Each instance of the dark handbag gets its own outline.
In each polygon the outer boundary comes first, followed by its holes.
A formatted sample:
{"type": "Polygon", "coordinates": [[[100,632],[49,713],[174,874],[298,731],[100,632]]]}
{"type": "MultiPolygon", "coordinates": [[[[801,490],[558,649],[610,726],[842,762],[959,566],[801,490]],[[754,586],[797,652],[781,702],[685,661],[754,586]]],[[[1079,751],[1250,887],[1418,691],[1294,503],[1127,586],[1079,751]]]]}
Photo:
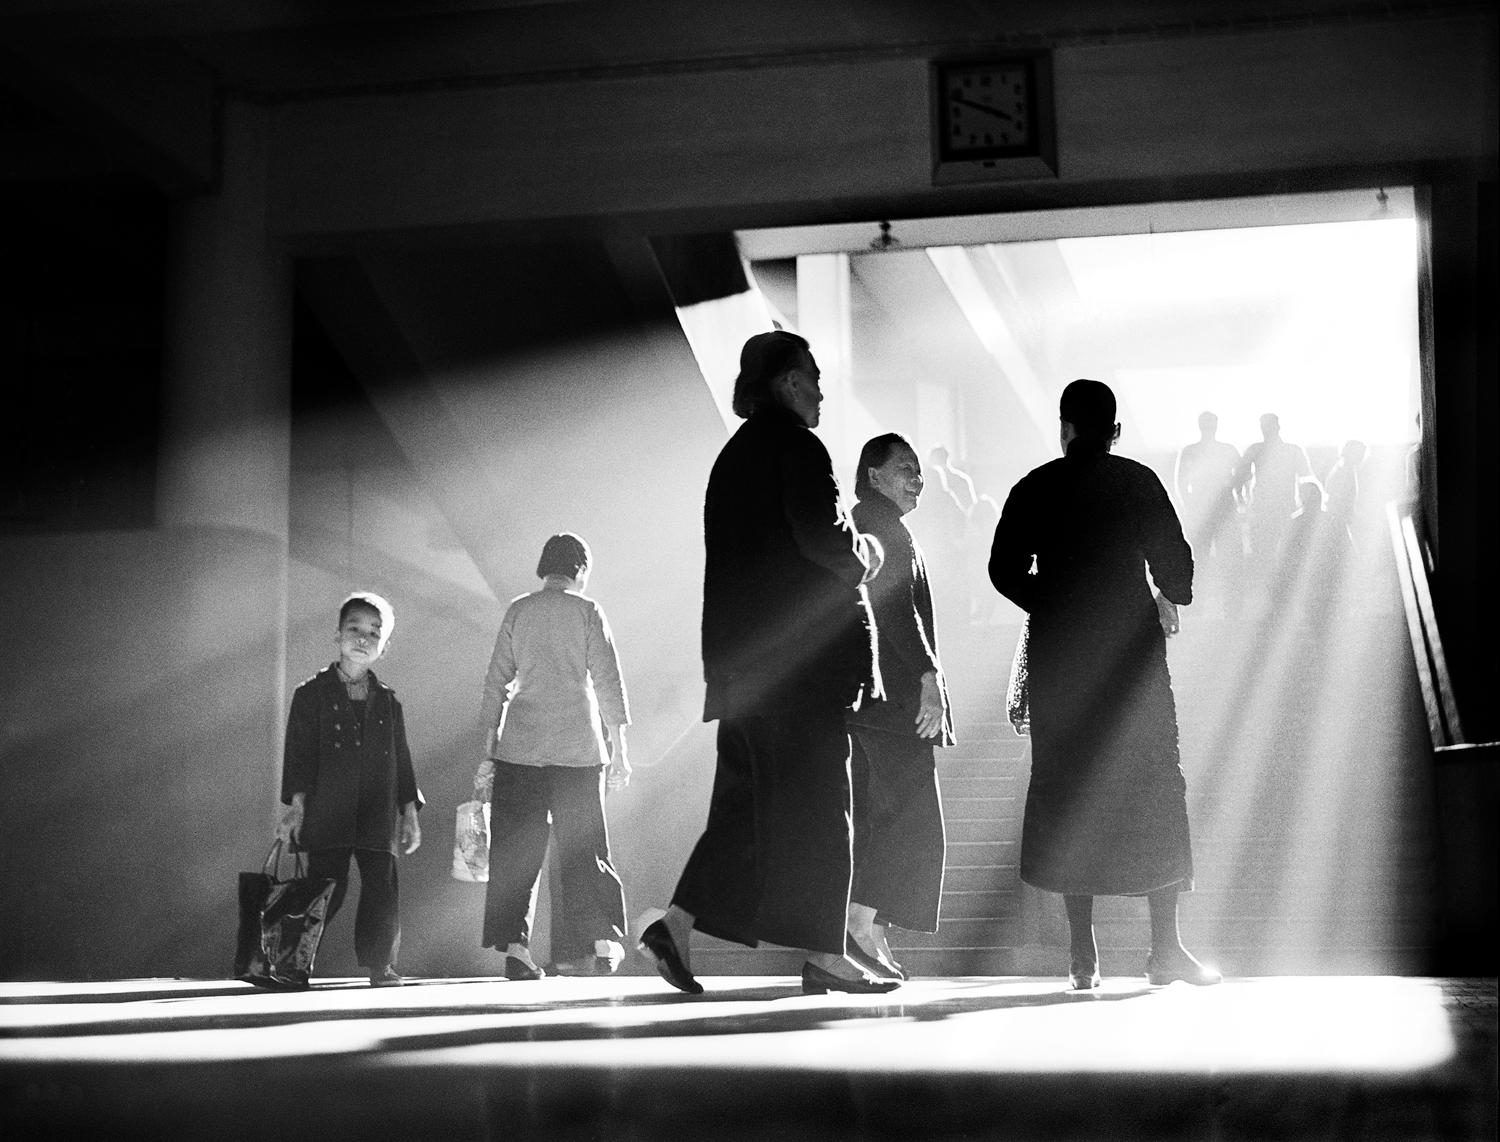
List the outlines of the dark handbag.
{"type": "Polygon", "coordinates": [[[283,842],[278,838],[273,844],[261,872],[239,874],[239,927],[234,972],[236,978],[260,987],[275,989],[307,989],[324,928],[329,902],[336,884],[335,880],[308,878],[305,852],[294,850],[292,877],[279,879],[283,842]]]}

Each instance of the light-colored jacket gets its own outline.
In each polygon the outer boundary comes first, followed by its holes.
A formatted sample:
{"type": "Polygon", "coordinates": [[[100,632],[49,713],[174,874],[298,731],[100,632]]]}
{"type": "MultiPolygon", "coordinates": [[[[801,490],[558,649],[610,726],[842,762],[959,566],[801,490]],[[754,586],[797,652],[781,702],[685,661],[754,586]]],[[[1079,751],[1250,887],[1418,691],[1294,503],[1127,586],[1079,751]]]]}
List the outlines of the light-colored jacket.
{"type": "Polygon", "coordinates": [[[581,594],[550,586],[512,600],[502,623],[485,681],[480,717],[487,734],[487,756],[496,760],[525,765],[595,766],[608,763],[609,757],[600,725],[629,725],[630,719],[618,659],[607,619],[598,604],[581,594]]]}

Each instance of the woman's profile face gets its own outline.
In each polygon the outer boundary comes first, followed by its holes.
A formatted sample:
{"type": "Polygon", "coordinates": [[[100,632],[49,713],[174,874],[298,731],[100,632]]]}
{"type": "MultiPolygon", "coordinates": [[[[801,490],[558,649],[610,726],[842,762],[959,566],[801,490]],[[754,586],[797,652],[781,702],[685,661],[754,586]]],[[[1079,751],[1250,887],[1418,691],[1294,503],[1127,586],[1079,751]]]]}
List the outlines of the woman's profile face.
{"type": "Polygon", "coordinates": [[[903,516],[916,508],[924,486],[924,482],[920,462],[914,452],[908,447],[897,445],[892,447],[885,464],[870,467],[868,475],[873,488],[895,503],[903,516]]]}
{"type": "Polygon", "coordinates": [[[820,407],[824,398],[820,386],[820,371],[812,355],[804,350],[800,354],[797,364],[772,385],[772,393],[781,404],[799,418],[809,428],[816,428],[820,421],[820,407]]]}

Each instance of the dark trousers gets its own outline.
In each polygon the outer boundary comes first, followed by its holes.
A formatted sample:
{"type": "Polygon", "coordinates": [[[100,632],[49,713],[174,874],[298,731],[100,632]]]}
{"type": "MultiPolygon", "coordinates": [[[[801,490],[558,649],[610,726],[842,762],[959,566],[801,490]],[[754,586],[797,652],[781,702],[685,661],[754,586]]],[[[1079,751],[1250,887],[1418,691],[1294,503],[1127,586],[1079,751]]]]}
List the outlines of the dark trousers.
{"type": "Polygon", "coordinates": [[[920,932],[936,932],[944,872],[945,832],[932,742],[876,729],[853,726],[851,769],[854,827],[852,901],[877,909],[877,922],[920,932]]]}
{"type": "Polygon", "coordinates": [[[672,902],[695,916],[695,927],[710,935],[753,946],[761,940],[784,946],[842,955],[851,869],[850,837],[849,740],[842,707],[829,705],[719,721],[716,772],[707,825],[680,879],[672,902]]]}
{"type": "Polygon", "coordinates": [[[395,856],[390,851],[345,847],[314,849],[308,853],[308,877],[316,879],[333,879],[336,883],[327,913],[327,922],[331,922],[341,907],[347,893],[351,855],[359,868],[360,889],[355,918],[355,948],[358,965],[366,968],[378,969],[395,964],[399,952],[400,932],[398,901],[398,882],[395,856]]]}
{"type": "Polygon", "coordinates": [[[553,901],[552,953],[555,960],[570,961],[594,955],[596,939],[623,940],[626,923],[622,885],[612,862],[603,805],[604,767],[529,766],[500,762],[496,763],[491,812],[490,878],[487,885],[482,945],[503,951],[510,943],[529,944],[538,877],[545,857],[550,827],[555,833],[562,899],[553,901]]]}

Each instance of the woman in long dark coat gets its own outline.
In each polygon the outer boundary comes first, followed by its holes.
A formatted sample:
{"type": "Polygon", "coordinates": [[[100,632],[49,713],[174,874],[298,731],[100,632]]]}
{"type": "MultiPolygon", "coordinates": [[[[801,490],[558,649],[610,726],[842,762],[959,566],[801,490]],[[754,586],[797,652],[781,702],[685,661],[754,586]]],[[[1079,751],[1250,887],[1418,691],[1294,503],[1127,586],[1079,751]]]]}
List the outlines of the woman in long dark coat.
{"type": "Polygon", "coordinates": [[[1028,677],[1033,766],[1023,825],[1021,876],[1028,884],[1064,895],[1071,927],[1071,980],[1075,989],[1093,988],[1101,980],[1091,920],[1094,895],[1147,895],[1150,907],[1153,943],[1146,971],[1151,982],[1218,983],[1220,975],[1199,963],[1182,945],[1177,926],[1177,895],[1192,888],[1193,870],[1173,696],[1164,639],[1178,630],[1177,606],[1192,601],[1193,557],[1167,493],[1151,469],[1109,452],[1120,432],[1113,392],[1099,381],[1079,380],[1066,387],[1059,407],[1064,456],[1031,472],[1012,489],[996,532],[988,570],[995,587],[1029,614],[1028,677]],[[1147,565],[1160,593],[1153,599],[1146,577],[1147,565]]]}
{"type": "Polygon", "coordinates": [[[879,539],[885,554],[881,574],[867,587],[878,630],[878,651],[884,698],[865,700],[847,716],[852,744],[850,769],[853,813],[853,872],[848,919],[849,955],[875,975],[908,978],[887,944],[887,926],[929,933],[937,931],[944,870],[945,834],[933,747],[954,744],[947,691],[938,655],[933,604],[924,557],[902,518],[915,509],[924,487],[921,465],[908,439],[889,432],[864,444],[854,486],[858,501],[851,514],[859,531],[879,539]]]}

